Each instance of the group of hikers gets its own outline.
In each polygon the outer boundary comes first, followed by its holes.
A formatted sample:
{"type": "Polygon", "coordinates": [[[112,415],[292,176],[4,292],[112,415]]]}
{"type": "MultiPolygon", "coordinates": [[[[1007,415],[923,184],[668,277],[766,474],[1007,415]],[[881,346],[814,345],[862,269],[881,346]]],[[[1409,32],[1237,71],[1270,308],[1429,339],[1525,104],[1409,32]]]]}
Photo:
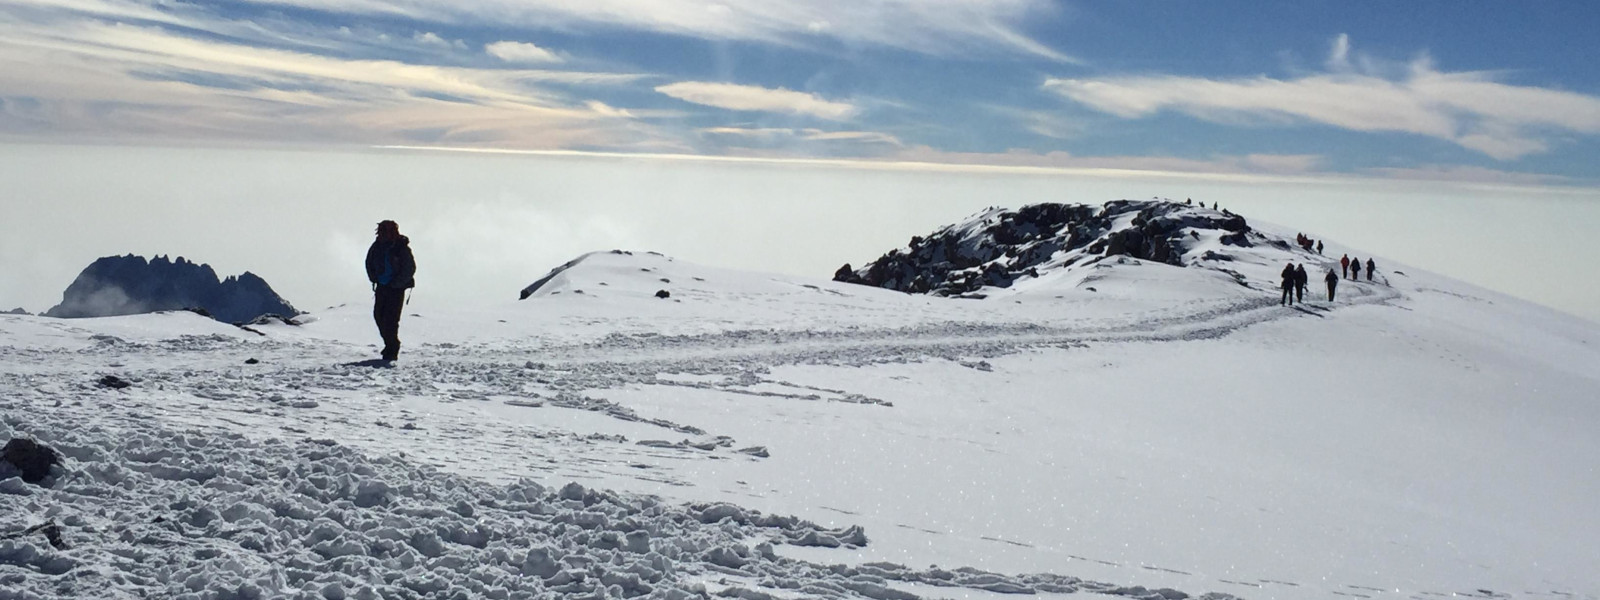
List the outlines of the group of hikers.
{"type": "Polygon", "coordinates": [[[1324,247],[1321,241],[1315,240],[1301,233],[1297,233],[1297,243],[1305,250],[1309,252],[1314,252],[1321,255],[1324,247]]]}
{"type": "MultiPolygon", "coordinates": [[[[1280,305],[1292,305],[1297,301],[1303,303],[1305,291],[1308,284],[1308,274],[1303,264],[1299,265],[1289,262],[1281,273],[1282,279],[1280,305]]],[[[1334,301],[1338,282],[1342,279],[1360,279],[1362,264],[1359,258],[1353,259],[1346,254],[1340,260],[1341,274],[1335,274],[1330,268],[1324,278],[1327,286],[1328,302],[1334,301]]],[[[1373,281],[1376,265],[1370,257],[1365,264],[1368,281],[1373,281]]],[[[1321,246],[1319,241],[1317,250],[1320,254],[1321,246]]]]}

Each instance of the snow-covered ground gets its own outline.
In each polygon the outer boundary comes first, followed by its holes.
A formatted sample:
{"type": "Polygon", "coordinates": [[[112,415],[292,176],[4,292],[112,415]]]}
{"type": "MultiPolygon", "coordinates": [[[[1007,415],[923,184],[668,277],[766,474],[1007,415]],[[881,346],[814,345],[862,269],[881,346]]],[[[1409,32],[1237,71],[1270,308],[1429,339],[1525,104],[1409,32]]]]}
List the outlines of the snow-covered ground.
{"type": "MultiPolygon", "coordinates": [[[[32,434],[69,456],[50,488],[0,481],[0,597],[523,597],[529,595],[693,597],[996,597],[997,593],[1224,594],[1247,598],[1600,598],[1600,326],[1380,259],[1380,282],[1344,282],[1338,299],[1282,308],[1270,283],[1287,252],[1264,248],[1231,261],[1251,287],[1217,271],[1120,259],[1034,278],[984,300],[931,298],[860,286],[710,268],[644,252],[588,254],[522,300],[468,307],[430,305],[424,286],[402,322],[403,354],[396,368],[370,368],[377,337],[364,301],[312,312],[301,323],[236,328],[183,312],[79,321],[0,315],[0,438],[32,434]],[[42,535],[11,535],[53,520],[68,548],[54,549],[42,535]],[[133,384],[121,390],[96,383],[109,374],[133,384]]],[[[1316,298],[1326,258],[1295,254],[1309,264],[1316,298]]]]}

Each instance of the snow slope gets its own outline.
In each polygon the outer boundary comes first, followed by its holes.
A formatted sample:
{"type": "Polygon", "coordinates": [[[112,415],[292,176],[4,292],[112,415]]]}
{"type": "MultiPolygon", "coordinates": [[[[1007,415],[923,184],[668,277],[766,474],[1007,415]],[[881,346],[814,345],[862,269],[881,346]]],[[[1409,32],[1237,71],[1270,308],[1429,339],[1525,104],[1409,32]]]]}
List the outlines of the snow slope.
{"type": "MultiPolygon", "coordinates": [[[[0,434],[28,433],[65,449],[70,459],[51,489],[0,483],[0,537],[54,519],[71,548],[55,550],[39,535],[0,539],[0,597],[515,597],[519,594],[781,597],[993,597],[995,593],[1224,594],[1247,598],[1600,598],[1599,494],[1600,326],[1378,258],[1386,282],[1345,282],[1339,301],[1279,307],[1275,291],[1241,285],[1229,275],[1123,257],[1066,275],[1038,277],[983,300],[935,298],[860,286],[709,268],[647,253],[596,253],[581,258],[522,299],[476,307],[431,306],[423,289],[402,323],[402,363],[389,370],[360,365],[377,352],[369,312],[363,301],[314,313],[302,323],[234,328],[184,312],[73,321],[0,314],[0,434]],[[95,385],[107,373],[133,383],[120,391],[95,385]]],[[[1260,254],[1258,270],[1280,269],[1282,256],[1260,254]]]]}

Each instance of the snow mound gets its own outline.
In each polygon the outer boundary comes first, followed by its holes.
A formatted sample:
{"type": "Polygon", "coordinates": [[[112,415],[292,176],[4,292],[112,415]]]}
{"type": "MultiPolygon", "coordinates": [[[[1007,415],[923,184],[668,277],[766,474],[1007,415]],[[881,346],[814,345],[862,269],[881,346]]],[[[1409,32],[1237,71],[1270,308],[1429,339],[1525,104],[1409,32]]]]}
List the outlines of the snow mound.
{"type": "Polygon", "coordinates": [[[613,250],[585,254],[554,269],[522,290],[521,299],[547,298],[559,295],[638,298],[652,301],[694,299],[729,299],[765,297],[831,295],[842,298],[863,295],[861,288],[821,280],[815,281],[705,266],[678,260],[658,253],[613,250]],[[670,292],[666,299],[657,294],[662,291],[670,292]]]}

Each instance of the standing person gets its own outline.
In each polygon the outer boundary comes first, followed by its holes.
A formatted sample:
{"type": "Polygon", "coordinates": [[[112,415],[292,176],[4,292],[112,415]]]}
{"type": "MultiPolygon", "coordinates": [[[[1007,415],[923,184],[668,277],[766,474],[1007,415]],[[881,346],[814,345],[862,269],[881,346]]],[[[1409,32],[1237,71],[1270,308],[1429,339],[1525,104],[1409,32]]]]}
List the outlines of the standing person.
{"type": "Polygon", "coordinates": [[[1350,267],[1350,274],[1349,279],[1355,280],[1359,281],[1362,267],[1360,259],[1356,258],[1357,259],[1352,259],[1350,267]]]}
{"type": "Polygon", "coordinates": [[[397,223],[391,220],[384,220],[377,225],[376,237],[366,256],[366,270],[374,290],[374,319],[384,343],[381,359],[391,362],[397,360],[401,343],[398,337],[398,329],[407,290],[414,287],[415,261],[406,236],[400,234],[397,223]]]}
{"type": "Polygon", "coordinates": [[[1375,269],[1375,264],[1373,260],[1369,257],[1366,263],[1367,275],[1367,280],[1372,282],[1375,269]]]}
{"type": "Polygon", "coordinates": [[[1329,268],[1325,278],[1328,294],[1328,301],[1333,303],[1335,296],[1335,292],[1339,279],[1339,277],[1329,268]]]}
{"type": "Polygon", "coordinates": [[[1294,300],[1294,292],[1297,280],[1297,276],[1294,263],[1289,263],[1281,273],[1281,288],[1282,292],[1280,300],[1280,305],[1292,305],[1294,300]]]}
{"type": "Polygon", "coordinates": [[[1298,302],[1304,303],[1304,294],[1308,284],[1308,275],[1303,264],[1296,266],[1295,278],[1296,288],[1296,298],[1298,302]]]}
{"type": "Polygon", "coordinates": [[[1342,257],[1340,261],[1341,267],[1341,277],[1348,278],[1350,259],[1347,254],[1342,257]]]}
{"type": "Polygon", "coordinates": [[[1323,242],[1319,240],[1316,244],[1316,251],[1318,255],[1323,254],[1324,247],[1323,242]]]}

